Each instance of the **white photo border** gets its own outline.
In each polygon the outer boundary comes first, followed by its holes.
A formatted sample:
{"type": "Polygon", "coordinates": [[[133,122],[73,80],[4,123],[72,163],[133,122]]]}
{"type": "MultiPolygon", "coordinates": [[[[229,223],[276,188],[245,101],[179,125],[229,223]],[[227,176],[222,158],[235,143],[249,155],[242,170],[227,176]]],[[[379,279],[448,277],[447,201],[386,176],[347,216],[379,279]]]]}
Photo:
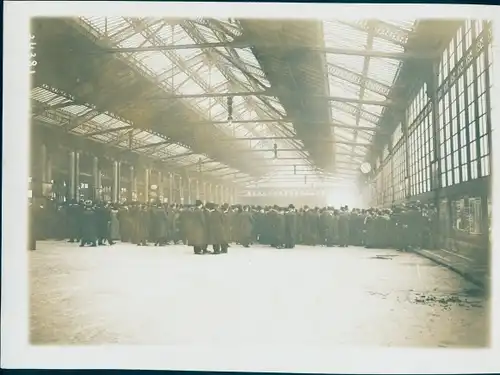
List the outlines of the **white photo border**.
{"type": "MultiPolygon", "coordinates": [[[[500,324],[492,318],[491,331],[491,347],[487,349],[372,349],[364,347],[249,347],[244,349],[205,347],[139,347],[117,346],[82,347],[30,346],[29,341],[28,316],[29,300],[28,283],[27,220],[26,199],[28,188],[29,95],[31,78],[28,73],[30,18],[38,16],[58,17],[63,16],[117,15],[122,16],[157,16],[164,14],[170,17],[243,17],[292,19],[321,18],[328,14],[337,19],[372,18],[468,18],[493,20],[495,65],[498,65],[499,42],[498,8],[493,6],[468,5],[408,4],[341,4],[229,3],[91,2],[28,1],[4,3],[4,84],[3,153],[2,304],[1,360],[2,368],[129,369],[151,369],[229,371],[352,373],[483,373],[500,371],[500,324]]],[[[497,305],[500,279],[496,267],[500,266],[500,257],[496,254],[494,233],[498,232],[500,225],[494,214],[492,222],[492,307],[491,316],[500,318],[500,312],[497,305]]],[[[499,74],[495,74],[494,97],[498,98],[499,74]]],[[[493,173],[493,192],[498,185],[498,173],[493,173]]],[[[492,128],[493,146],[498,135],[492,128]]],[[[499,202],[493,198],[494,213],[499,202]]],[[[497,168],[498,162],[492,162],[493,168],[497,168]]]]}

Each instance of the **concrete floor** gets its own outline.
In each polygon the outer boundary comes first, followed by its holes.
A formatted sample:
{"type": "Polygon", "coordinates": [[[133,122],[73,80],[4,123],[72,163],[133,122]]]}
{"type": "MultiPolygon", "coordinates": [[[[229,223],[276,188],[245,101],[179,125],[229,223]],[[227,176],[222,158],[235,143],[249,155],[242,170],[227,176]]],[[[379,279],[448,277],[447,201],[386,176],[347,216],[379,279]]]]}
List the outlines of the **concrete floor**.
{"type": "Polygon", "coordinates": [[[489,329],[489,301],[471,284],[449,270],[413,253],[402,253],[392,250],[349,248],[298,247],[292,250],[278,250],[265,247],[242,248],[234,245],[228,255],[208,256],[194,256],[189,247],[175,246],[157,248],[118,244],[111,247],[83,248],[63,242],[47,241],[38,243],[38,250],[30,253],[31,291],[31,343],[36,344],[104,344],[109,343],[158,345],[221,345],[288,344],[329,346],[346,344],[353,345],[453,347],[487,346],[489,329]]]}

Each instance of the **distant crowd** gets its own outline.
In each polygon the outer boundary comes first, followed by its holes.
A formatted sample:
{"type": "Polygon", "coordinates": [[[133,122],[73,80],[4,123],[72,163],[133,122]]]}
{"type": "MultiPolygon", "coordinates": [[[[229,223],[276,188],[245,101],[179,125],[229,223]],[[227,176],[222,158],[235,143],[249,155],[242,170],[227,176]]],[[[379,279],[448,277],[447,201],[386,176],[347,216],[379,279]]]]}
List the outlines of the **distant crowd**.
{"type": "Polygon", "coordinates": [[[32,240],[52,238],[77,243],[81,246],[113,245],[117,241],[144,246],[151,244],[158,246],[181,244],[192,246],[195,254],[226,253],[233,243],[247,247],[258,244],[281,249],[290,249],[300,245],[333,247],[362,246],[374,248],[394,248],[404,250],[415,248],[432,248],[435,244],[436,211],[433,207],[419,203],[395,206],[390,208],[350,209],[346,206],[338,208],[330,207],[294,207],[233,205],[197,202],[193,205],[165,204],[160,203],[144,204],[136,202],[120,204],[86,201],[72,201],[59,205],[50,200],[46,204],[31,206],[32,240]]]}

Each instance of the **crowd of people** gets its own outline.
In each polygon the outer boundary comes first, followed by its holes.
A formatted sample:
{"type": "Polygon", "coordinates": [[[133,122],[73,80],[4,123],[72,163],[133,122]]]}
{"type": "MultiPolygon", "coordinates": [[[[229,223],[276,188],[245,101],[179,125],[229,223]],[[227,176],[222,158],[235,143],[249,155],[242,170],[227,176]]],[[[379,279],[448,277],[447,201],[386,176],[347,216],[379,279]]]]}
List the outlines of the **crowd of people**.
{"type": "Polygon", "coordinates": [[[247,247],[256,244],[271,246],[278,249],[290,249],[300,245],[333,247],[362,246],[376,248],[393,248],[404,250],[415,248],[432,248],[435,244],[436,213],[434,207],[418,203],[394,206],[390,208],[350,209],[346,206],[338,208],[330,207],[305,207],[298,208],[293,205],[287,207],[217,204],[209,202],[205,204],[199,200],[193,205],[168,204],[158,203],[144,204],[136,202],[121,204],[116,204],[87,201],[71,201],[62,205],[52,205],[52,209],[42,206],[33,212],[33,230],[37,239],[53,238],[77,243],[81,246],[113,245],[117,241],[132,243],[138,246],[180,244],[192,246],[195,254],[214,254],[227,253],[230,245],[237,244],[247,247]]]}

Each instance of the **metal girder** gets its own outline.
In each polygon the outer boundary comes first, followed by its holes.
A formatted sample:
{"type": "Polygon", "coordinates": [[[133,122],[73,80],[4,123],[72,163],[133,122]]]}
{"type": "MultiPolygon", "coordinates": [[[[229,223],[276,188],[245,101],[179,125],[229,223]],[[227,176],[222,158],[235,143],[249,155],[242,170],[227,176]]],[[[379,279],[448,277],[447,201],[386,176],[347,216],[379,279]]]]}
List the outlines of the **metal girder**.
{"type": "Polygon", "coordinates": [[[238,138],[240,137],[224,139],[224,141],[244,141],[267,140],[289,140],[294,139],[298,140],[315,141],[329,143],[333,143],[351,145],[366,147],[370,147],[370,144],[360,143],[347,141],[335,140],[328,140],[321,138],[311,137],[301,138],[301,139],[293,137],[287,137],[272,136],[268,137],[252,137],[244,138],[246,137],[238,138]]]}
{"type": "MultiPolygon", "coordinates": [[[[165,100],[182,99],[207,98],[230,97],[264,96],[274,97],[287,96],[301,96],[300,92],[293,93],[289,92],[280,92],[279,90],[272,90],[260,91],[233,92],[217,93],[187,94],[183,95],[169,95],[158,97],[150,97],[149,100],[165,100]]],[[[323,99],[329,101],[345,103],[353,103],[369,105],[390,106],[394,104],[391,100],[368,100],[356,98],[351,98],[334,96],[314,95],[307,95],[306,99],[312,98],[317,99],[323,99]]]]}
{"type": "Polygon", "coordinates": [[[107,134],[120,131],[122,130],[131,129],[134,127],[130,125],[127,126],[125,126],[114,128],[106,129],[90,133],[84,134],[83,135],[87,137],[95,136],[100,135],[107,134]]]}
{"type": "Polygon", "coordinates": [[[211,169],[204,171],[202,171],[208,173],[212,172],[215,172],[221,170],[231,168],[227,166],[219,166],[219,167],[211,169]]]}
{"type": "MultiPolygon", "coordinates": [[[[277,123],[275,122],[284,123],[292,123],[297,120],[289,119],[257,119],[255,120],[232,120],[231,123],[242,123],[251,125],[258,126],[262,123],[277,123]]],[[[356,129],[362,131],[369,131],[376,132],[381,130],[377,127],[369,127],[350,125],[339,123],[331,123],[331,127],[350,129],[356,129]]],[[[199,122],[190,123],[190,125],[207,124],[229,124],[229,121],[203,121],[199,122]]],[[[308,122],[316,124],[328,123],[326,122],[313,120],[308,122]]]]}
{"type": "Polygon", "coordinates": [[[360,50],[340,48],[327,47],[319,48],[314,47],[310,48],[304,48],[307,49],[311,49],[319,52],[323,52],[329,54],[347,55],[354,56],[359,56],[391,59],[400,60],[414,59],[419,60],[432,60],[439,56],[439,52],[433,53],[407,52],[388,52],[369,50],[360,50]]]}
{"type": "Polygon", "coordinates": [[[413,33],[410,31],[404,30],[394,25],[378,20],[362,20],[360,21],[351,22],[349,21],[337,21],[340,23],[351,27],[357,30],[372,33],[373,36],[390,42],[404,47],[409,37],[413,33]]]}
{"type": "Polygon", "coordinates": [[[335,64],[329,63],[328,62],[327,67],[328,74],[339,78],[345,81],[353,84],[359,86],[361,85],[364,80],[365,84],[365,88],[368,90],[383,96],[388,97],[391,91],[391,87],[371,78],[363,76],[362,74],[355,72],[335,64]]]}
{"type": "Polygon", "coordinates": [[[96,53],[130,53],[143,52],[166,51],[170,51],[190,49],[203,49],[222,48],[226,47],[235,48],[244,48],[251,47],[251,44],[247,42],[220,42],[210,43],[187,44],[156,45],[152,46],[141,47],[107,48],[102,48],[95,50],[89,52],[96,53]]]}
{"type": "Polygon", "coordinates": [[[129,150],[133,151],[147,148],[154,147],[171,143],[174,141],[166,140],[165,141],[157,142],[149,144],[138,146],[131,149],[129,150]]]}
{"type": "MultiPolygon", "coordinates": [[[[190,44],[168,45],[159,45],[143,47],[119,48],[103,48],[87,51],[90,53],[132,53],[158,51],[168,51],[192,49],[233,48],[243,48],[262,47],[268,49],[272,48],[281,49],[284,47],[280,45],[271,45],[264,43],[261,45],[244,41],[234,41],[232,42],[222,42],[210,43],[190,44]]],[[[286,48],[298,50],[309,50],[331,54],[374,57],[393,59],[399,60],[412,59],[427,60],[436,58],[437,54],[432,54],[405,52],[395,52],[371,51],[351,49],[341,48],[292,45],[286,48]]]]}
{"type": "MultiPolygon", "coordinates": [[[[190,75],[194,82],[195,82],[206,91],[210,91],[210,87],[207,87],[207,83],[198,74],[194,72],[186,65],[185,61],[176,54],[168,50],[164,50],[163,54],[175,64],[177,64],[185,74],[190,75]]],[[[163,41],[151,32],[146,29],[142,34],[144,38],[153,44],[161,43],[163,41]]],[[[133,19],[127,19],[127,21],[136,29],[140,27],[141,23],[133,19]]],[[[225,108],[226,104],[223,100],[219,100],[215,99],[225,108]]]]}
{"type": "Polygon", "coordinates": [[[358,108],[349,104],[345,103],[333,103],[330,105],[334,108],[350,114],[355,118],[359,115],[363,119],[367,121],[376,125],[377,125],[379,121],[379,117],[376,115],[372,113],[361,108],[358,108]]]}
{"type": "Polygon", "coordinates": [[[40,115],[46,112],[47,111],[56,110],[69,106],[79,104],[72,101],[64,102],[52,105],[48,105],[47,103],[44,103],[34,100],[35,104],[31,106],[37,108],[32,112],[32,116],[40,115]]]}
{"type": "MultiPolygon", "coordinates": [[[[226,49],[230,55],[228,56],[219,49],[208,49],[206,51],[213,60],[219,70],[228,81],[243,89],[247,90],[251,89],[258,90],[266,89],[268,87],[254,76],[248,64],[242,61],[239,55],[235,53],[234,49],[226,49]],[[249,86],[241,82],[240,78],[233,73],[235,68],[239,69],[242,74],[247,78],[249,86]],[[214,58],[214,56],[221,57],[225,60],[225,63],[221,63],[220,59],[214,58]]],[[[227,26],[214,19],[204,21],[204,25],[210,27],[218,38],[228,42],[228,34],[234,39],[238,39],[238,35],[233,34],[231,30],[227,30],[227,26]]],[[[272,105],[268,99],[261,97],[260,100],[268,109],[264,109],[259,105],[253,102],[246,104],[254,109],[257,114],[261,117],[266,115],[271,116],[270,111],[281,117],[285,116],[272,105]]],[[[185,31],[196,41],[206,41],[196,26],[191,26],[194,22],[184,22],[190,27],[184,27],[185,31]]],[[[277,133],[285,135],[290,132],[288,129],[280,128],[275,129],[277,133]]]]}
{"type": "Polygon", "coordinates": [[[188,152],[180,154],[171,156],[161,159],[161,161],[172,160],[178,158],[180,158],[192,155],[195,153],[193,152],[188,152]]]}
{"type": "MultiPolygon", "coordinates": [[[[362,71],[362,78],[360,84],[359,96],[362,97],[365,95],[366,84],[368,72],[369,68],[370,58],[365,56],[364,59],[362,71]]],[[[367,24],[368,31],[367,43],[366,45],[368,50],[371,50],[373,48],[374,36],[374,32],[373,28],[374,26],[372,22],[368,21],[367,24]]],[[[355,121],[356,125],[359,125],[360,120],[363,114],[364,114],[363,109],[361,104],[357,104],[355,117],[355,121]]],[[[353,140],[354,145],[357,141],[358,137],[358,131],[354,129],[354,135],[353,140]]],[[[351,150],[354,151],[355,146],[353,145],[351,150]]]]}
{"type": "MultiPolygon", "coordinates": [[[[295,186],[285,186],[281,187],[269,186],[256,187],[252,186],[247,187],[241,192],[240,196],[244,195],[245,192],[257,192],[261,191],[264,192],[271,191],[276,194],[272,194],[275,195],[279,192],[275,190],[287,191],[308,192],[319,190],[326,190],[329,188],[326,186],[309,186],[305,187],[303,185],[299,187],[295,186]]],[[[336,183],[335,186],[339,186],[336,183]]],[[[292,197],[286,197],[289,198],[294,198],[292,197]]]]}

